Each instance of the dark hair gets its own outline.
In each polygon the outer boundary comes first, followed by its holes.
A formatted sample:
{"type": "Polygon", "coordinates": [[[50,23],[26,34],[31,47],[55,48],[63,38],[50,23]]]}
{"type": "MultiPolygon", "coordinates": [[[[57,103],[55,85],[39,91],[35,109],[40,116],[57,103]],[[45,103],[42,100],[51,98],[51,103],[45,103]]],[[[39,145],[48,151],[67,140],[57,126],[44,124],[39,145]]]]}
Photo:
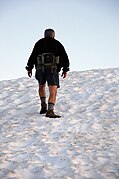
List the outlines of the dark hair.
{"type": "Polygon", "coordinates": [[[52,29],[46,29],[44,33],[44,37],[54,37],[55,33],[56,32],[52,29]]]}

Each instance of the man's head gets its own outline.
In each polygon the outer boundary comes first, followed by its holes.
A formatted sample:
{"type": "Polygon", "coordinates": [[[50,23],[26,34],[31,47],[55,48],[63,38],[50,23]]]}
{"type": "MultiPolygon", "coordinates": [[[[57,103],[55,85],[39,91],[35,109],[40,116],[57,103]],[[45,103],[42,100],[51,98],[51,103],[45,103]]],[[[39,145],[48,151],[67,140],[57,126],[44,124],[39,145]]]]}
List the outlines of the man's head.
{"type": "Polygon", "coordinates": [[[46,29],[44,33],[44,37],[50,37],[54,38],[55,36],[55,31],[52,29],[46,29]]]}

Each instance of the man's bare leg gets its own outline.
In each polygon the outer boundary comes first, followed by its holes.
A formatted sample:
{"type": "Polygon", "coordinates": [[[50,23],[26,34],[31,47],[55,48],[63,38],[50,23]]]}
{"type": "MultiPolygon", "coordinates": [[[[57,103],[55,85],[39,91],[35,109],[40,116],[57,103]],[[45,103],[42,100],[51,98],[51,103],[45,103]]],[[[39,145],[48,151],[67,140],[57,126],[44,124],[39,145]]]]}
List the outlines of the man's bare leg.
{"type": "Polygon", "coordinates": [[[41,102],[41,109],[40,114],[45,114],[47,111],[46,96],[46,91],[45,87],[46,89],[46,84],[42,85],[39,85],[39,89],[38,93],[39,91],[39,95],[41,102]]]}
{"type": "Polygon", "coordinates": [[[56,101],[57,90],[57,86],[55,85],[50,85],[49,88],[49,93],[48,106],[48,110],[46,114],[46,117],[55,118],[57,118],[62,117],[53,113],[55,112],[52,110],[54,110],[54,106],[56,101]]]}
{"type": "Polygon", "coordinates": [[[46,84],[42,85],[39,85],[39,92],[38,90],[39,94],[40,99],[42,97],[46,97],[46,92],[45,87],[46,89],[46,84]]]}
{"type": "Polygon", "coordinates": [[[56,101],[57,87],[56,85],[50,85],[49,88],[49,96],[48,103],[53,103],[54,105],[56,101]]]}

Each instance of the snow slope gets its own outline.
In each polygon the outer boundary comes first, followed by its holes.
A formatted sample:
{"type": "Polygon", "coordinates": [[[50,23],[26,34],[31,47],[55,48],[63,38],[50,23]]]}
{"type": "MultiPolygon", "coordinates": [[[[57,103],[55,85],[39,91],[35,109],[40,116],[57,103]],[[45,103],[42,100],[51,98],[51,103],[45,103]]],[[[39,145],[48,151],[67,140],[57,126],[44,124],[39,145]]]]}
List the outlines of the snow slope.
{"type": "MultiPolygon", "coordinates": [[[[55,111],[62,116],[60,119],[51,119],[39,114],[40,106],[40,101],[37,92],[37,81],[33,78],[23,78],[0,82],[0,179],[114,179],[119,178],[119,97],[119,68],[115,68],[111,69],[103,69],[78,72],[70,72],[67,79],[60,78],[60,83],[61,87],[58,91],[55,111]]],[[[47,89],[47,95],[48,93],[48,87],[47,89]]]]}

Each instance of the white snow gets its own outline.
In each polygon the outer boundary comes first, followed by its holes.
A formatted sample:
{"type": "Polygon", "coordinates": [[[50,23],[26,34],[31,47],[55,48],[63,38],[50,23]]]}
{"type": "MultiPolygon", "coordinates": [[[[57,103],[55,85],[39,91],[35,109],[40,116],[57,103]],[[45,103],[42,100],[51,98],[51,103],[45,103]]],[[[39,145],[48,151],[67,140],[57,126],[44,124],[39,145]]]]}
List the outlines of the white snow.
{"type": "MultiPolygon", "coordinates": [[[[114,179],[119,178],[119,100],[119,68],[114,68],[110,69],[103,69],[78,72],[80,71],[69,72],[68,78],[64,79],[60,78],[60,83],[61,87],[58,91],[57,98],[57,103],[55,109],[56,113],[60,114],[62,118],[51,119],[39,114],[40,108],[40,101],[38,95],[37,81],[33,78],[31,79],[26,77],[18,79],[1,81],[0,84],[0,179],[114,179]]],[[[47,89],[47,96],[48,94],[48,87],[47,89]]]]}

